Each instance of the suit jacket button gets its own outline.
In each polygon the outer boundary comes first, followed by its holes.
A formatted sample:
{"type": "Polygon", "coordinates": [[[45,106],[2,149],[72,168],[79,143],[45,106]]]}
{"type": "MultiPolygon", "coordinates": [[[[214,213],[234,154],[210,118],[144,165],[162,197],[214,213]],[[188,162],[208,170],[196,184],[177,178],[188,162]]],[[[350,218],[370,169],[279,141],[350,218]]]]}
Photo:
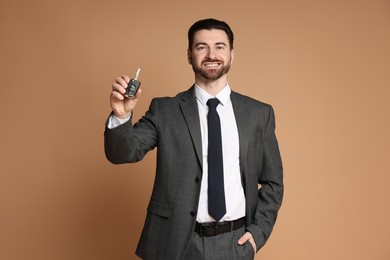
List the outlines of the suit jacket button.
{"type": "Polygon", "coordinates": [[[193,218],[196,214],[194,211],[191,211],[190,213],[193,218]]]}
{"type": "Polygon", "coordinates": [[[196,177],[195,180],[196,183],[199,183],[200,182],[200,178],[198,177],[196,177]]]}

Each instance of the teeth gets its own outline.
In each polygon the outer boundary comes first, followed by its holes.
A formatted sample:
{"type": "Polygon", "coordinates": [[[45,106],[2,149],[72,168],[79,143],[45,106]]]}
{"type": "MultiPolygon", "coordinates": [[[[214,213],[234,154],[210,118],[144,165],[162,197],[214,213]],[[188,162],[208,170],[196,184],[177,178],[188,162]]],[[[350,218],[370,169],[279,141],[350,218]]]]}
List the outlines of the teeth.
{"type": "Polygon", "coordinates": [[[204,66],[209,67],[215,67],[219,65],[217,64],[207,64],[204,66]]]}

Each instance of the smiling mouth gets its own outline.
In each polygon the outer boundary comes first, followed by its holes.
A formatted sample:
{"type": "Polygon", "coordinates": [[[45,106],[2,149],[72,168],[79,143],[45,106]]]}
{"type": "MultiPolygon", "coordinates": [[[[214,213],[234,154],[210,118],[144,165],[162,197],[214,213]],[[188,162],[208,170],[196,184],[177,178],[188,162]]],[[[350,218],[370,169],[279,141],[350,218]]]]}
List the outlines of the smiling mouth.
{"type": "Polygon", "coordinates": [[[210,68],[214,68],[220,66],[221,63],[219,62],[215,62],[211,63],[207,62],[208,63],[204,63],[203,66],[210,68]]]}

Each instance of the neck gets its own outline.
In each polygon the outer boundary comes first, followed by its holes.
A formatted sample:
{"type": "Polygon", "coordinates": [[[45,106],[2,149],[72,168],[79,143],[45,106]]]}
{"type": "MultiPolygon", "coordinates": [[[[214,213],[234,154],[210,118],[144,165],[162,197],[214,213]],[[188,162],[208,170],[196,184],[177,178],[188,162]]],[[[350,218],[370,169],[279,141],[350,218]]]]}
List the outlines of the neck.
{"type": "Polygon", "coordinates": [[[196,76],[195,78],[195,82],[198,86],[204,90],[209,94],[212,96],[216,96],[227,84],[227,80],[226,73],[225,75],[218,79],[214,80],[209,80],[196,76]]]}

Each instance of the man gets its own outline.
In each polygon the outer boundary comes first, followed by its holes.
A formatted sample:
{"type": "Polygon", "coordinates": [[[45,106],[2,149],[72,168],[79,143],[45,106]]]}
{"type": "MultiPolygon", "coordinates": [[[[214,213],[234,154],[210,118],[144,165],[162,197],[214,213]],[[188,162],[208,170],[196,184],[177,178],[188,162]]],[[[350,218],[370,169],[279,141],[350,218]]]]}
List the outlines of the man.
{"type": "Polygon", "coordinates": [[[113,85],[110,100],[113,112],[109,118],[105,132],[105,150],[107,158],[113,163],[126,163],[140,161],[147,152],[157,147],[157,160],[155,181],[143,231],[135,254],[144,259],[162,259],[166,260],[183,259],[253,259],[256,252],[264,245],[272,230],[282,201],[283,191],[283,177],[281,160],[276,137],[274,131],[274,114],[271,106],[232,91],[227,80],[227,74],[234,58],[233,41],[233,33],[228,25],[224,22],[213,19],[207,19],[196,22],[188,31],[188,62],[192,65],[195,75],[195,83],[190,89],[170,98],[154,98],[146,114],[133,126],[131,120],[131,114],[141,94],[141,89],[133,99],[124,97],[125,89],[130,79],[126,76],[119,77],[113,85]]]}

